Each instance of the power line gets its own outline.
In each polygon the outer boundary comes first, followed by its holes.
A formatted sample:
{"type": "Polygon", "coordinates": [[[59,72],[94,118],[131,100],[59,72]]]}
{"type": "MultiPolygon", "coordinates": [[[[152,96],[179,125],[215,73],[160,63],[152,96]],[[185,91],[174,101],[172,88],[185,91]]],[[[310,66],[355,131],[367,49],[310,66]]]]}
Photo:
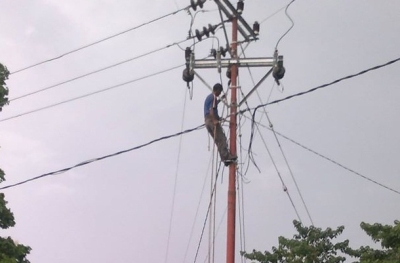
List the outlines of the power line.
{"type": "Polygon", "coordinates": [[[282,10],[286,8],[288,6],[286,5],[285,5],[279,9],[267,17],[265,19],[261,20],[260,24],[261,24],[268,20],[277,14],[282,10]]]}
{"type": "MultiPolygon", "coordinates": [[[[302,193],[292,170],[290,166],[287,158],[279,141],[279,140],[274,131],[273,125],[265,108],[263,108],[263,111],[269,123],[269,125],[274,133],[274,136],[287,166],[290,173],[292,179],[296,187],[298,193],[302,201],[304,207],[310,220],[312,225],[314,225],[311,215],[304,199],[302,193]]],[[[265,147],[275,167],[277,173],[281,180],[284,190],[288,195],[291,202],[293,203],[286,186],[274,161],[272,155],[269,150],[265,141],[259,129],[258,124],[257,126],[257,130],[258,130],[265,147]]],[[[252,81],[255,86],[255,82],[250,68],[248,66],[247,68],[248,70],[252,81]]],[[[263,104],[262,99],[257,90],[256,89],[256,93],[261,103],[263,104]]],[[[299,218],[300,222],[301,222],[300,216],[299,215],[295,206],[294,207],[294,208],[299,218]]],[[[241,44],[242,51],[245,58],[245,51],[241,44]]],[[[254,131],[254,127],[252,124],[252,134],[254,131]]],[[[247,107],[249,107],[247,101],[246,103],[247,107]]],[[[250,158],[253,160],[253,164],[254,162],[254,158],[250,158]]],[[[250,154],[252,152],[249,152],[249,156],[250,154]]]]}
{"type": "Polygon", "coordinates": [[[23,68],[10,73],[11,74],[15,74],[26,70],[46,63],[56,60],[68,55],[79,51],[87,48],[105,41],[121,35],[137,29],[144,26],[148,25],[162,19],[172,15],[174,15],[190,7],[191,6],[186,7],[178,10],[159,17],[155,19],[149,21],[142,24],[115,34],[86,45],[70,51],[56,57],[46,60],[37,63],[23,68]]]}
{"type": "MultiPolygon", "coordinates": [[[[255,114],[258,109],[264,107],[284,101],[313,92],[319,89],[327,87],[337,83],[344,80],[353,78],[364,74],[370,71],[376,70],[394,63],[400,61],[400,57],[384,64],[379,65],[362,71],[358,73],[341,78],[326,84],[321,85],[311,89],[307,91],[302,92],[292,95],[288,96],[284,98],[280,99],[267,103],[256,106],[258,107],[253,108],[253,122],[254,120],[255,114]]],[[[252,109],[244,109],[246,110],[239,111],[238,114],[244,113],[245,112],[250,110],[252,109]]]]}
{"type": "Polygon", "coordinates": [[[287,13],[289,6],[296,0],[292,0],[286,7],[285,9],[285,13],[287,17],[288,17],[292,24],[288,30],[283,34],[277,42],[275,48],[276,51],[280,42],[289,32],[294,26],[294,22],[292,18],[289,16],[288,11],[287,13]]]}
{"type": "MultiPolygon", "coordinates": [[[[164,263],[167,263],[169,254],[170,240],[172,229],[172,219],[173,221],[176,193],[177,185],[179,170],[180,161],[181,153],[183,136],[181,135],[179,139],[178,150],[177,160],[175,176],[175,177],[172,200],[170,217],[169,224],[169,228],[167,242],[166,252],[165,259],[164,263]]],[[[188,91],[184,90],[185,92],[184,103],[182,112],[182,116],[181,131],[183,131],[186,110],[187,92],[188,91]]]]}
{"type": "MultiPolygon", "coordinates": [[[[358,176],[375,184],[393,192],[400,195],[400,191],[398,191],[394,189],[376,181],[351,169],[341,164],[336,161],[317,152],[309,148],[280,133],[276,131],[275,132],[275,133],[289,141],[297,145],[310,152],[315,154],[320,157],[344,169],[358,176]]],[[[270,130],[272,129],[265,127],[266,128],[270,130]]]]}
{"type": "MultiPolygon", "coordinates": [[[[193,262],[196,263],[198,255],[203,237],[204,233],[208,218],[208,216],[210,212],[212,203],[212,199],[215,193],[216,189],[217,180],[215,180],[212,192],[211,193],[210,201],[208,207],[203,225],[202,230],[200,237],[200,238],[196,252],[195,257],[193,262]]],[[[221,165],[219,165],[216,176],[217,178],[221,167],[221,165]]]]}
{"type": "MultiPolygon", "coordinates": [[[[195,226],[199,211],[201,203],[202,198],[205,190],[206,181],[208,172],[209,172],[210,166],[213,166],[213,159],[214,153],[212,153],[208,165],[206,175],[204,178],[203,184],[199,200],[193,222],[191,230],[189,235],[189,239],[187,243],[187,245],[184,256],[183,263],[185,263],[189,249],[190,245],[192,239],[195,226]]],[[[213,169],[212,167],[211,169],[213,169]]]]}
{"type": "Polygon", "coordinates": [[[189,39],[187,39],[177,42],[175,42],[166,46],[150,51],[145,53],[126,60],[117,63],[97,70],[87,73],[59,83],[31,92],[9,100],[10,102],[13,101],[32,95],[63,85],[85,77],[110,69],[128,62],[134,61],[135,60],[152,54],[157,52],[171,47],[182,43],[187,41],[189,39]]]}
{"type": "Polygon", "coordinates": [[[40,175],[20,182],[2,187],[1,186],[0,190],[2,190],[15,187],[24,184],[53,175],[57,175],[68,171],[78,167],[88,165],[88,164],[112,157],[139,149],[150,145],[157,142],[175,137],[195,131],[200,129],[204,127],[206,125],[202,124],[194,128],[188,129],[187,130],[170,135],[164,136],[146,143],[135,147],[124,150],[111,154],[100,157],[86,161],[80,163],[75,165],[52,172],[40,175]]]}
{"type": "MultiPolygon", "coordinates": [[[[336,165],[358,176],[375,184],[393,192],[400,195],[400,191],[398,191],[381,183],[377,182],[377,181],[370,178],[357,172],[352,169],[347,167],[332,159],[300,143],[277,131],[275,129],[274,132],[278,135],[291,142],[312,153],[336,165]]],[[[271,128],[264,125],[260,123],[257,123],[257,125],[262,127],[271,131],[273,131],[271,128]]],[[[249,118],[244,115],[243,116],[247,118],[249,118]]]]}
{"type": "Polygon", "coordinates": [[[57,103],[40,108],[23,113],[16,115],[3,119],[0,120],[0,122],[8,121],[9,120],[24,116],[33,113],[44,110],[64,104],[70,102],[78,100],[87,97],[106,91],[113,89],[132,83],[161,74],[167,72],[171,71],[180,67],[183,66],[182,64],[177,66],[164,70],[148,75],[132,80],[122,83],[106,88],[80,96],[57,103]]]}

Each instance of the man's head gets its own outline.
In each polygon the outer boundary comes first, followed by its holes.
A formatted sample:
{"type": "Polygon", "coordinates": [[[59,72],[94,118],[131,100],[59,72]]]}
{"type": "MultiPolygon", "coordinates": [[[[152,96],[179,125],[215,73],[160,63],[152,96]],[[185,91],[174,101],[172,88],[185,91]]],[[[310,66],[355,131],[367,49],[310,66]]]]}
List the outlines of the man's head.
{"type": "Polygon", "coordinates": [[[219,96],[223,90],[223,88],[221,84],[219,83],[218,83],[214,85],[213,88],[213,93],[217,96],[219,96]]]}

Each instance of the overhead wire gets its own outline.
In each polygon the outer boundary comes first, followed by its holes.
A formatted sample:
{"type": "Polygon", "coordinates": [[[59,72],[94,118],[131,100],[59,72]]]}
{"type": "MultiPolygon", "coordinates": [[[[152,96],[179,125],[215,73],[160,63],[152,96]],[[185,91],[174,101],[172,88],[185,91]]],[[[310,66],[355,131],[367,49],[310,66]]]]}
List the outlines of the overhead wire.
{"type": "MultiPolygon", "coordinates": [[[[246,251],[246,246],[245,227],[245,223],[244,218],[245,214],[244,205],[244,195],[243,184],[244,178],[242,177],[243,178],[237,178],[236,182],[237,184],[238,202],[239,200],[238,211],[239,222],[240,244],[240,251],[246,251]]],[[[242,139],[242,117],[240,114],[239,119],[239,123],[238,127],[239,135],[238,134],[239,140],[239,152],[240,160],[244,160],[242,158],[243,154],[242,139]]],[[[241,256],[242,263],[246,262],[244,256],[241,256]]],[[[242,172],[240,174],[243,176],[243,165],[241,165],[240,168],[242,172]]],[[[240,99],[240,92],[239,94],[239,101],[240,99]]]]}
{"type": "MultiPolygon", "coordinates": [[[[212,198],[215,193],[216,188],[217,180],[215,180],[214,185],[214,187],[212,191],[211,190],[211,195],[210,202],[209,202],[205,218],[202,229],[198,244],[196,252],[193,263],[196,263],[197,261],[198,256],[204,233],[207,223],[212,204],[212,198]]],[[[219,170],[220,168],[218,169],[217,178],[218,176],[219,170]]],[[[221,167],[221,165],[218,166],[221,167]]]]}
{"type": "MultiPolygon", "coordinates": [[[[204,123],[194,128],[186,130],[182,132],[171,135],[165,136],[154,140],[142,145],[112,154],[88,161],[66,168],[53,172],[41,175],[15,184],[2,187],[0,189],[1,190],[13,187],[48,176],[53,175],[60,173],[65,172],[74,168],[88,164],[93,162],[98,161],[121,154],[141,148],[159,141],[174,137],[200,129],[204,127],[204,123]]],[[[253,112],[251,119],[253,123],[255,119],[255,113],[259,108],[274,104],[308,94],[315,91],[332,85],[341,81],[359,76],[368,72],[374,70],[387,66],[396,62],[400,61],[400,57],[396,59],[388,62],[362,71],[356,74],[351,75],[341,78],[329,83],[318,86],[307,91],[288,96],[287,97],[263,104],[259,105],[253,109],[253,112]]],[[[247,109],[236,112],[236,114],[243,114],[248,111],[252,110],[252,109],[247,109]]],[[[392,189],[387,189],[399,194],[400,192],[392,189]]],[[[380,186],[388,188],[383,185],[380,186]]],[[[369,180],[369,178],[363,178],[369,180]]],[[[375,182],[379,185],[381,185],[377,182],[375,182]]],[[[5,120],[0,120],[1,121],[5,120]]]]}
{"type": "MultiPolygon", "coordinates": [[[[221,21],[224,34],[226,42],[226,47],[228,48],[230,44],[229,45],[229,41],[228,37],[227,32],[223,18],[221,7],[218,8],[221,21]]],[[[230,49],[227,49],[229,50],[229,54],[230,52],[231,54],[230,49]]]]}
{"type": "MultiPolygon", "coordinates": [[[[197,206],[195,215],[190,233],[189,238],[185,252],[183,263],[187,262],[186,261],[189,249],[192,239],[196,222],[200,208],[201,202],[205,189],[206,182],[207,176],[205,176],[200,196],[200,201],[199,201],[197,206]]],[[[206,175],[208,175],[210,167],[212,166],[213,162],[213,152],[210,156],[210,158],[207,169],[206,175]]]]}
{"type": "MultiPolygon", "coordinates": [[[[174,184],[172,201],[170,219],[169,223],[169,227],[167,241],[167,246],[166,250],[165,261],[163,262],[167,263],[169,254],[170,239],[172,230],[172,222],[174,213],[175,203],[177,185],[180,161],[181,154],[182,144],[183,135],[180,135],[178,146],[178,153],[177,160],[175,177],[174,184]]],[[[181,133],[183,130],[185,117],[186,109],[187,93],[185,89],[184,104],[182,112],[181,133]]]]}
{"type": "Polygon", "coordinates": [[[105,41],[116,37],[137,29],[155,22],[165,18],[169,16],[174,15],[190,7],[190,5],[188,6],[159,17],[155,19],[149,21],[123,31],[104,38],[83,46],[72,50],[60,55],[53,58],[42,61],[29,66],[27,66],[18,70],[11,72],[10,75],[18,73],[37,66],[56,60],[71,54],[87,48],[95,45],[105,41]]]}
{"type": "MultiPolygon", "coordinates": [[[[345,80],[360,76],[368,72],[382,68],[390,65],[399,61],[400,61],[400,57],[396,59],[392,60],[383,64],[364,70],[363,70],[358,73],[346,76],[335,80],[329,83],[324,84],[308,90],[306,91],[297,93],[286,97],[281,99],[278,99],[274,101],[259,105],[256,107],[249,110],[253,110],[253,116],[255,115],[256,111],[260,108],[275,104],[298,97],[311,93],[317,90],[331,86],[345,80]]],[[[249,111],[247,110],[246,110],[242,112],[249,111]]]]}
{"type": "Polygon", "coordinates": [[[286,7],[285,9],[285,13],[287,17],[288,17],[291,22],[292,23],[290,27],[279,39],[276,44],[275,49],[276,51],[280,42],[290,31],[294,26],[294,22],[293,20],[288,13],[288,10],[289,6],[296,0],[292,0],[286,7]]]}
{"type": "MultiPolygon", "coordinates": [[[[262,140],[264,147],[265,147],[268,154],[274,167],[277,174],[281,182],[283,190],[287,195],[294,210],[300,222],[302,222],[300,215],[296,206],[291,196],[287,187],[279,170],[275,162],[264,138],[261,133],[262,132],[259,132],[261,140],[262,140]]],[[[259,129],[257,125],[257,129],[259,129]]]]}
{"type": "MultiPolygon", "coordinates": [[[[290,165],[289,164],[288,160],[279,140],[274,131],[274,128],[270,118],[265,108],[263,108],[263,111],[274,134],[275,139],[277,143],[281,153],[283,157],[292,179],[295,185],[297,191],[299,195],[304,207],[310,221],[313,226],[315,224],[314,223],[302,193],[290,165]]],[[[248,66],[247,69],[248,69],[252,82],[255,87],[255,83],[253,75],[250,68],[248,66]]],[[[263,103],[262,99],[258,91],[256,89],[256,93],[260,102],[263,103]]],[[[260,136],[261,134],[257,125],[257,131],[259,132],[260,136]]],[[[245,51],[243,50],[243,54],[245,57],[245,51]]],[[[273,87],[275,84],[275,82],[273,82],[273,87]]],[[[272,159],[272,155],[270,154],[271,159],[272,159]]],[[[264,141],[264,145],[266,146],[266,144],[264,141]]],[[[271,92],[273,88],[272,86],[271,90],[271,92]]],[[[240,45],[242,49],[242,45],[240,45]]],[[[253,133],[253,128],[252,131],[253,133]]]]}
{"type": "MultiPolygon", "coordinates": [[[[377,181],[370,178],[350,168],[349,168],[342,164],[306,146],[275,130],[275,133],[283,138],[308,151],[332,163],[356,175],[377,185],[393,192],[400,195],[400,191],[394,189],[377,181]]],[[[271,131],[273,130],[269,127],[260,123],[257,124],[262,127],[271,131]]],[[[245,118],[249,118],[244,115],[243,115],[245,118]]]]}
{"type": "Polygon", "coordinates": [[[1,119],[0,118],[0,122],[4,122],[13,119],[20,117],[37,112],[51,108],[64,104],[84,98],[97,94],[110,90],[120,87],[148,78],[164,73],[171,71],[178,68],[182,67],[184,64],[183,64],[176,66],[154,73],[138,78],[128,81],[115,85],[99,90],[92,92],[79,96],[66,100],[53,104],[22,113],[7,118],[1,119]]]}
{"type": "MultiPolygon", "coordinates": [[[[370,178],[350,168],[349,168],[342,164],[322,154],[317,152],[306,146],[276,131],[275,132],[276,134],[289,141],[310,152],[334,164],[358,176],[377,185],[395,193],[400,195],[400,191],[398,191],[377,181],[370,178]]],[[[265,129],[272,130],[268,127],[264,126],[265,129]]]]}
{"type": "Polygon", "coordinates": [[[202,129],[206,125],[202,124],[199,126],[179,132],[174,134],[163,136],[159,138],[150,141],[141,145],[130,148],[123,150],[110,154],[82,162],[72,166],[55,171],[47,173],[25,180],[12,184],[6,186],[0,187],[0,190],[3,190],[16,187],[21,185],[41,179],[49,176],[56,175],[67,172],[67,171],[96,162],[109,158],[114,157],[126,153],[140,149],[158,142],[189,133],[202,129]]]}
{"type": "MultiPolygon", "coordinates": [[[[216,181],[217,183],[218,170],[220,166],[218,168],[218,157],[216,154],[216,148],[214,143],[213,146],[213,161],[210,184],[210,192],[215,192],[215,195],[211,194],[210,197],[211,209],[210,207],[209,226],[209,245],[208,258],[209,263],[214,263],[215,257],[215,221],[216,209],[216,205],[217,197],[216,199],[217,186],[216,181]],[[213,187],[214,183],[215,185],[213,190],[213,187]],[[215,167],[215,172],[214,170],[215,167]]],[[[215,138],[215,134],[214,132],[214,136],[215,138]]]]}
{"type": "Polygon", "coordinates": [[[185,42],[189,39],[185,39],[178,42],[175,42],[166,46],[147,52],[129,59],[125,60],[119,62],[100,69],[86,73],[82,75],[54,84],[26,94],[13,98],[12,98],[8,101],[13,101],[32,95],[51,89],[74,81],[80,79],[84,78],[97,73],[110,69],[115,67],[147,56],[163,50],[171,47],[175,45],[180,46],[178,45],[185,42]]]}
{"type": "Polygon", "coordinates": [[[282,10],[286,8],[287,7],[286,3],[285,5],[281,7],[281,8],[274,12],[270,15],[265,18],[266,19],[261,20],[260,24],[264,23],[265,22],[273,17],[277,14],[282,10]]]}

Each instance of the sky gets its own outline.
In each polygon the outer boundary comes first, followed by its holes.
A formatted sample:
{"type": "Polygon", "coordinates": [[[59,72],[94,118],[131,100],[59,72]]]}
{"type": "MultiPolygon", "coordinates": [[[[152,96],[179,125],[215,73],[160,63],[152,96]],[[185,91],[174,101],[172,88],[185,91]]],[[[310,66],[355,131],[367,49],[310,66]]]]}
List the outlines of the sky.
{"type": "MultiPolygon", "coordinates": [[[[209,92],[208,86],[221,81],[226,91],[228,86],[224,68],[220,76],[216,68],[195,70],[207,85],[196,76],[190,91],[182,79],[185,47],[193,47],[197,60],[208,57],[211,49],[227,45],[221,28],[214,37],[193,44],[193,40],[187,40],[191,19],[187,11],[180,11],[190,4],[185,0],[111,1],[107,0],[67,1],[44,0],[30,1],[15,0],[0,2],[0,63],[6,65],[12,74],[7,82],[11,101],[0,114],[0,167],[5,171],[7,180],[2,187],[141,145],[203,124],[203,102],[209,92]],[[52,88],[46,88],[127,60],[131,61],[52,88]],[[73,53],[69,52],[133,28],[137,28],[73,53]],[[61,58],[18,72],[25,67],[66,54],[61,58]],[[179,10],[153,23],[148,22],[179,10]],[[31,112],[55,104],[59,105],[31,112]]],[[[252,150],[258,169],[248,159],[252,111],[239,117],[238,166],[238,194],[241,206],[237,208],[236,261],[241,261],[239,250],[267,250],[278,244],[278,236],[292,237],[295,232],[292,221],[297,218],[296,209],[304,225],[309,226],[311,221],[294,182],[294,177],[315,227],[326,228],[344,225],[345,229],[339,240],[349,239],[351,247],[374,244],[359,227],[361,222],[391,224],[399,217],[400,165],[397,159],[400,148],[399,100],[400,62],[384,67],[312,92],[259,109],[254,117],[260,125],[254,135],[252,150]],[[283,189],[280,175],[295,206],[283,189]],[[277,133],[270,131],[268,117],[277,133]]],[[[215,158],[212,141],[204,128],[183,135],[165,139],[147,146],[14,187],[3,190],[16,219],[16,226],[0,233],[32,247],[29,261],[42,263],[87,262],[208,262],[209,226],[207,222],[202,236],[212,185],[211,178],[220,163],[215,158]]],[[[309,1],[297,0],[287,10],[295,25],[278,44],[279,54],[284,56],[285,75],[279,87],[270,76],[247,101],[250,108],[296,94],[399,58],[400,30],[398,1],[346,0],[309,1]]],[[[283,8],[291,1],[273,0],[245,1],[243,17],[251,26],[255,20],[261,23],[259,40],[248,44],[242,57],[272,57],[278,40],[292,25],[283,8]]],[[[215,262],[225,261],[228,169],[221,169],[216,183],[215,226],[215,262]]],[[[216,2],[208,0],[194,18],[192,30],[221,22],[216,2]]],[[[238,72],[242,93],[246,95],[270,68],[243,68],[238,72]]],[[[230,42],[232,26],[227,22],[226,28],[230,42]]],[[[219,113],[227,115],[227,109],[220,105],[219,113]]]]}

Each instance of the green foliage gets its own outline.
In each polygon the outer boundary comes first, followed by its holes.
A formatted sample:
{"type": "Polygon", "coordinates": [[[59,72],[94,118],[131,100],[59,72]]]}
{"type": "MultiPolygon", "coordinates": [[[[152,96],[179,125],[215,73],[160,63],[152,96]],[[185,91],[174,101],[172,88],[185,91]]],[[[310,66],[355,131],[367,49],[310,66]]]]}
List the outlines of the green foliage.
{"type": "Polygon", "coordinates": [[[7,201],[5,201],[4,197],[5,197],[3,193],[0,193],[0,228],[5,229],[10,228],[8,227],[13,227],[15,224],[14,218],[13,214],[10,209],[6,207],[7,201]]]}
{"type": "MultiPolygon", "coordinates": [[[[26,256],[30,253],[31,249],[29,246],[25,246],[17,243],[10,237],[4,238],[0,236],[0,263],[30,263],[26,256]]],[[[0,193],[0,229],[6,229],[14,226],[15,224],[14,216],[11,210],[7,206],[7,202],[3,193],[0,193]]],[[[4,97],[8,94],[8,90],[6,89],[4,80],[8,78],[9,73],[5,67],[0,64],[0,109],[5,104],[3,103],[9,101],[4,97]]],[[[0,168],[0,183],[5,181],[5,176],[4,172],[0,168]]]]}
{"type": "Polygon", "coordinates": [[[293,223],[298,233],[291,239],[280,236],[278,240],[279,242],[279,247],[272,247],[272,252],[266,251],[263,253],[255,250],[251,253],[241,252],[248,259],[257,261],[261,263],[340,263],[345,262],[346,258],[337,254],[340,252],[345,255],[349,249],[349,241],[347,240],[341,242],[333,243],[332,240],[338,237],[343,232],[344,228],[342,225],[335,230],[328,228],[325,230],[320,229],[313,226],[305,227],[299,222],[295,220],[293,223]]]}
{"type": "Polygon", "coordinates": [[[0,183],[4,181],[5,181],[4,175],[5,175],[2,169],[0,169],[0,183]]]}
{"type": "Polygon", "coordinates": [[[353,251],[354,255],[360,258],[360,263],[396,263],[400,262],[400,223],[396,220],[393,226],[389,225],[375,224],[369,224],[362,222],[360,227],[371,237],[374,242],[378,242],[381,244],[382,250],[372,248],[368,246],[353,251]]]}
{"type": "MultiPolygon", "coordinates": [[[[27,253],[28,255],[31,249],[30,247],[15,243],[11,237],[4,238],[0,237],[0,263],[29,263],[29,260],[26,259],[27,253]]],[[[5,229],[15,226],[14,216],[10,209],[6,207],[7,203],[4,197],[5,197],[3,193],[0,193],[0,228],[5,229]]],[[[4,181],[4,173],[0,168],[0,175],[1,181],[4,181]]]]}
{"type": "Polygon", "coordinates": [[[23,245],[17,244],[13,239],[9,237],[5,239],[0,237],[0,262],[3,263],[30,263],[30,261],[26,259],[26,255],[30,252],[31,248],[23,245]]]}
{"type": "Polygon", "coordinates": [[[3,106],[9,103],[8,98],[8,92],[9,92],[5,82],[8,79],[9,73],[8,69],[3,65],[0,62],[0,111],[1,111],[3,106]]]}

